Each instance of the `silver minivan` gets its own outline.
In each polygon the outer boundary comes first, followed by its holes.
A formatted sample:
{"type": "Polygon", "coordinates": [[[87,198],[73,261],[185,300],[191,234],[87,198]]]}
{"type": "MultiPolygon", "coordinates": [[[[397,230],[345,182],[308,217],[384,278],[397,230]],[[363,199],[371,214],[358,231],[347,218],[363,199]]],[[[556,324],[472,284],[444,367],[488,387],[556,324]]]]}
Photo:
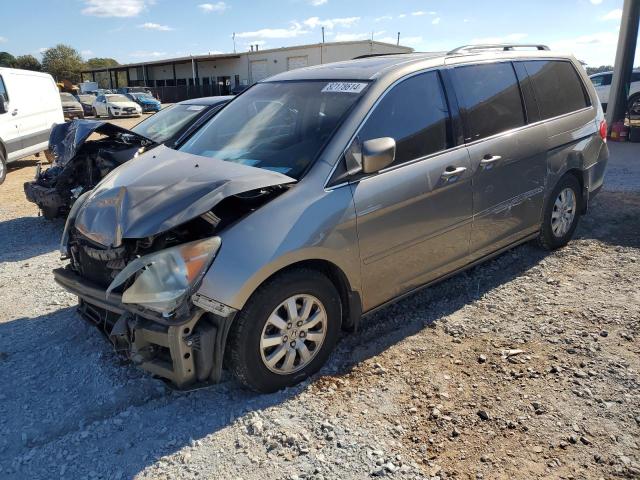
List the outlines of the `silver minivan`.
{"type": "Polygon", "coordinates": [[[286,72],[260,82],[239,95],[176,149],[159,147],[118,168],[72,206],[60,248],[70,264],[54,271],[56,282],[79,297],[79,313],[102,330],[119,351],[141,367],[183,389],[220,380],[223,366],[249,387],[265,393],[295,384],[317,371],[328,358],[342,330],[356,330],[361,317],[393,301],[534,238],[550,250],[568,243],[591,198],[601,189],[608,156],[606,141],[607,126],[596,93],[581,65],[572,56],[555,54],[543,46],[490,45],[459,48],[450,52],[374,56],[286,72]]]}

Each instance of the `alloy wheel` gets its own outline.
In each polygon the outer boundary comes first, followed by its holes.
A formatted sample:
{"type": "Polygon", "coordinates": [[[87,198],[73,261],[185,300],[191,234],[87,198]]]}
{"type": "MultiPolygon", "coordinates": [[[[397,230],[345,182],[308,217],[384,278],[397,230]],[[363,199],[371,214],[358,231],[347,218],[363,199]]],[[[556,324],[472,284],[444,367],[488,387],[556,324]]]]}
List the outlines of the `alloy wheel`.
{"type": "Polygon", "coordinates": [[[298,294],[288,298],[275,308],[267,320],[261,334],[260,343],[260,352],[263,363],[269,370],[277,374],[286,375],[296,372],[306,367],[319,352],[327,334],[327,314],[323,305],[316,297],[306,294],[298,294]]]}
{"type": "Polygon", "coordinates": [[[559,194],[555,200],[551,217],[551,224],[553,235],[559,238],[564,236],[569,232],[576,214],[576,196],[572,188],[564,188],[559,194]]]}

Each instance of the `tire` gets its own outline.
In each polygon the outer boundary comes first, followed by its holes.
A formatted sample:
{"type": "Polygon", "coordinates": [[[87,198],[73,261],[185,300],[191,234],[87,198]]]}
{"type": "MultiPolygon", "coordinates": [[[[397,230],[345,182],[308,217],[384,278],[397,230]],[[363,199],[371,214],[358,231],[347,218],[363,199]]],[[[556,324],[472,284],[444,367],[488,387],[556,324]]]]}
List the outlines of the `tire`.
{"type": "Polygon", "coordinates": [[[341,304],[338,292],[329,279],[318,271],[300,268],[283,273],[268,281],[255,292],[238,315],[231,330],[226,350],[229,369],[242,384],[258,392],[269,393],[297,384],[319,370],[326,361],[337,342],[341,325],[341,304]],[[303,320],[293,321],[287,315],[290,310],[280,304],[297,295],[299,303],[295,304],[298,316],[306,319],[310,325],[315,321],[316,325],[305,331],[303,320]],[[275,312],[287,326],[286,330],[279,330],[271,321],[275,312]],[[263,337],[278,342],[265,348],[261,343],[263,337]],[[312,304],[310,314],[304,316],[304,305],[303,300],[312,304]],[[267,364],[267,359],[279,358],[270,368],[267,364]],[[290,355],[295,356],[288,370],[286,365],[290,355]],[[303,360],[302,348],[306,349],[305,355],[310,355],[307,361],[303,360]],[[321,341],[311,340],[312,333],[315,338],[325,334],[321,341]],[[324,317],[324,323],[317,320],[324,317]]]}
{"type": "Polygon", "coordinates": [[[2,151],[0,151],[0,185],[5,181],[7,173],[7,162],[2,151]]]}
{"type": "Polygon", "coordinates": [[[571,174],[567,174],[559,180],[548,199],[544,208],[543,221],[538,239],[538,243],[544,248],[548,250],[553,250],[565,246],[571,239],[577,227],[582,206],[582,192],[579,181],[571,174]],[[571,213],[569,213],[570,193],[567,198],[568,192],[572,192],[574,201],[571,213]],[[560,194],[564,194],[568,203],[563,203],[560,194]],[[563,215],[566,220],[562,221],[563,215]],[[571,220],[567,219],[570,215],[571,220]]]}
{"type": "Polygon", "coordinates": [[[109,119],[113,119],[114,117],[114,116],[110,108],[107,108],[108,116],[109,119]]]}
{"type": "Polygon", "coordinates": [[[43,206],[39,208],[41,209],[42,215],[46,220],[52,220],[58,217],[59,213],[59,212],[58,208],[43,206]]]}
{"type": "Polygon", "coordinates": [[[96,109],[93,106],[92,109],[92,114],[95,118],[99,118],[99,116],[96,109]]]}

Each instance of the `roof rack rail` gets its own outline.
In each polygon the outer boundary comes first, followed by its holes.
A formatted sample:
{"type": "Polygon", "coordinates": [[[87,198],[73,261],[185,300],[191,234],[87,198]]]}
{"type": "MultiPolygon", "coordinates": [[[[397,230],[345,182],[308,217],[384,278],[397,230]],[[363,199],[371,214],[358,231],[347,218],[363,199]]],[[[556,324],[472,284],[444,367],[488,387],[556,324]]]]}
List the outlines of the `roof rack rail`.
{"type": "Polygon", "coordinates": [[[500,49],[504,51],[512,51],[518,48],[534,48],[540,51],[546,51],[550,50],[547,45],[539,44],[477,44],[475,45],[465,45],[454,49],[447,52],[448,55],[468,53],[476,51],[500,49]]]}
{"type": "Polygon", "coordinates": [[[358,56],[354,57],[353,60],[358,59],[370,58],[375,57],[383,56],[398,55],[402,55],[414,53],[416,52],[394,52],[392,53],[375,53],[365,54],[358,56]]]}

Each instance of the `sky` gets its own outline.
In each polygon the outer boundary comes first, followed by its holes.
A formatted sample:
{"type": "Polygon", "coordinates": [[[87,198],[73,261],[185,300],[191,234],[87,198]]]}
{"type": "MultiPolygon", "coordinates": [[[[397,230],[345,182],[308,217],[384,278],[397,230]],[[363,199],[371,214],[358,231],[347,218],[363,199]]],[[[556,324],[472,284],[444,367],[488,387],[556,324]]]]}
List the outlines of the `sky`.
{"type": "MultiPolygon", "coordinates": [[[[244,51],[257,44],[262,49],[321,42],[321,27],[325,26],[325,41],[340,41],[366,39],[395,43],[400,31],[400,43],[420,51],[441,51],[472,43],[545,43],[555,50],[572,53],[590,66],[613,64],[622,8],[622,0],[283,0],[213,0],[209,2],[197,0],[4,0],[2,8],[2,22],[0,26],[0,51],[8,51],[14,55],[31,54],[39,58],[44,50],[59,43],[71,45],[85,57],[112,57],[122,64],[180,56],[232,52],[235,44],[236,51],[244,51]]],[[[638,48],[635,65],[640,64],[640,48],[638,48]]]]}

